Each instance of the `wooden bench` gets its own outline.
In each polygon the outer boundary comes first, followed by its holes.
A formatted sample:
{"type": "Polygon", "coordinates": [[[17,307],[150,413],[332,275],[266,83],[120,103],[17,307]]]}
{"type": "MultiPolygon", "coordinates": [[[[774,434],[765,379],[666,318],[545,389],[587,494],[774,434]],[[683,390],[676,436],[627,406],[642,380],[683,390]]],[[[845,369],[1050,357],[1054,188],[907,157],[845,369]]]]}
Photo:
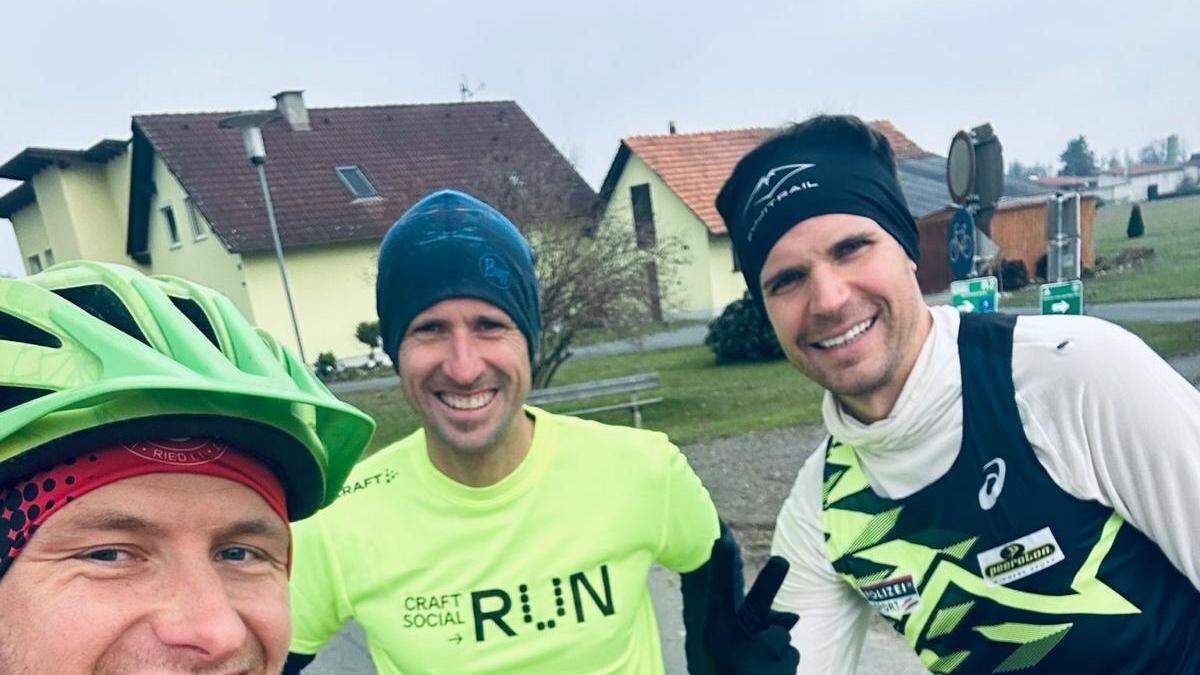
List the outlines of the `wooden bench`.
{"type": "Polygon", "coordinates": [[[647,405],[664,401],[662,397],[645,398],[639,397],[640,393],[656,390],[660,385],[659,376],[655,371],[627,376],[548,388],[532,390],[527,398],[528,404],[540,407],[551,404],[580,401],[606,396],[629,395],[629,401],[568,411],[562,414],[577,415],[627,408],[632,409],[635,427],[642,428],[641,407],[647,405]]]}

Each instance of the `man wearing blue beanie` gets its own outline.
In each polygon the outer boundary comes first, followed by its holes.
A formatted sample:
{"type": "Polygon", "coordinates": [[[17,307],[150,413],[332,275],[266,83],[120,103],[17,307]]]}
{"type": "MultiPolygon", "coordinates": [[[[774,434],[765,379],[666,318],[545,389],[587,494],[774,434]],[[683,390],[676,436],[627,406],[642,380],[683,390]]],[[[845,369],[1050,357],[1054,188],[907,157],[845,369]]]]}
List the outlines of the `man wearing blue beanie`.
{"type": "Polygon", "coordinates": [[[533,251],[512,223],[495,209],[466,194],[445,189],[423,198],[398,220],[381,243],[376,300],[385,349],[395,364],[405,399],[420,418],[423,428],[360,463],[336,504],[297,526],[292,596],[294,633],[288,673],[307,663],[348,618],[363,625],[373,660],[381,673],[663,673],[663,661],[646,578],[653,563],[684,574],[706,566],[719,532],[713,502],[681,453],[663,434],[552,414],[526,405],[540,321],[533,251]]]}

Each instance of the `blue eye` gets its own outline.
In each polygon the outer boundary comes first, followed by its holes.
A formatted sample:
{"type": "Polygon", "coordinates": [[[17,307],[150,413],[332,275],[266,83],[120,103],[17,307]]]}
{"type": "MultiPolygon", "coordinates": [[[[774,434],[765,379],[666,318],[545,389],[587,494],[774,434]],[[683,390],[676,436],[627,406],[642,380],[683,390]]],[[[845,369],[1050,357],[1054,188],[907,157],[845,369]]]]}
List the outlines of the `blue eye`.
{"type": "Polygon", "coordinates": [[[259,554],[245,547],[231,547],[221,550],[218,554],[219,559],[230,562],[244,562],[262,558],[259,554]]]}
{"type": "Polygon", "coordinates": [[[90,561],[108,563],[123,562],[132,558],[131,554],[123,550],[112,548],[107,548],[103,549],[98,549],[86,552],[81,557],[86,560],[90,561]]]}

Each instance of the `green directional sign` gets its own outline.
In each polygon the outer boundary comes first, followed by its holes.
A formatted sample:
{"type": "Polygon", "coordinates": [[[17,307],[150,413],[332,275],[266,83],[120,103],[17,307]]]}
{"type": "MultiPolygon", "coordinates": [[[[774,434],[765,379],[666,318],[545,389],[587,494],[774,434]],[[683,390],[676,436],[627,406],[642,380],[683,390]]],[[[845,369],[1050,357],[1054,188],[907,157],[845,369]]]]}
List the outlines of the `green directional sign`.
{"type": "Polygon", "coordinates": [[[1042,285],[1040,289],[1040,298],[1041,314],[1081,315],[1083,310],[1083,286],[1080,280],[1072,280],[1042,285]]]}
{"type": "Polygon", "coordinates": [[[951,302],[961,313],[984,313],[998,311],[998,298],[997,294],[998,286],[997,278],[993,276],[953,281],[950,286],[951,296],[951,302]]]}

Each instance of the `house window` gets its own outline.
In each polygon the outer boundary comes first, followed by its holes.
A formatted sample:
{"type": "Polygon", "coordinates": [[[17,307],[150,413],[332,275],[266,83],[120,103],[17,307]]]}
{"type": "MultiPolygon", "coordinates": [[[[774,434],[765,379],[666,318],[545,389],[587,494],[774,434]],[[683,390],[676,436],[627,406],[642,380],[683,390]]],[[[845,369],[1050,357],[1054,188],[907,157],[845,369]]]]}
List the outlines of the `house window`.
{"type": "Polygon", "coordinates": [[[180,243],[177,226],[172,207],[170,206],[164,206],[161,209],[166,227],[169,241],[172,248],[178,247],[180,243]]]}
{"type": "Polygon", "coordinates": [[[52,267],[55,263],[55,258],[52,249],[47,249],[42,253],[42,258],[46,267],[52,267]]]}
{"type": "Polygon", "coordinates": [[[39,255],[36,254],[27,258],[28,268],[30,274],[36,274],[42,271],[43,267],[39,255]]]}
{"type": "MultiPolygon", "coordinates": [[[[650,190],[648,184],[630,186],[630,191],[637,247],[645,251],[656,248],[656,236],[650,190]]],[[[663,321],[662,301],[656,261],[648,260],[645,268],[647,287],[649,294],[649,308],[653,321],[663,321]]]]}
{"type": "Polygon", "coordinates": [[[357,199],[367,199],[380,197],[378,193],[362,171],[358,166],[342,166],[335,169],[336,173],[345,185],[357,199]]]}
{"type": "Polygon", "coordinates": [[[651,198],[648,184],[630,186],[630,192],[637,243],[638,249],[646,249],[653,248],[656,243],[656,237],[651,198]]]}
{"type": "Polygon", "coordinates": [[[207,237],[205,230],[195,205],[189,196],[185,201],[190,223],[195,241],[199,241],[207,237]]]}

